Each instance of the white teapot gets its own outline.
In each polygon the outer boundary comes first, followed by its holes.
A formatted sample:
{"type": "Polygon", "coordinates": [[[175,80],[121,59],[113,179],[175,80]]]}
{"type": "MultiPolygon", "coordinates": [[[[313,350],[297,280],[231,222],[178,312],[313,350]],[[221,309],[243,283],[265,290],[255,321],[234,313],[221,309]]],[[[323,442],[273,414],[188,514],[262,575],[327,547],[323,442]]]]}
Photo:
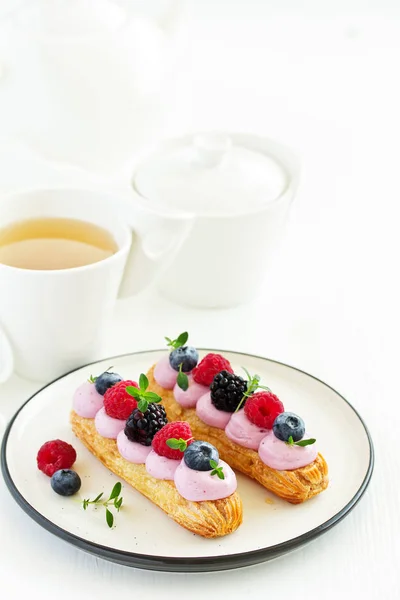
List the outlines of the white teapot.
{"type": "Polygon", "coordinates": [[[26,145],[36,153],[49,160],[74,165],[102,175],[112,174],[127,165],[137,152],[158,137],[166,123],[168,96],[172,89],[170,73],[177,55],[176,35],[182,0],[139,0],[30,0],[9,11],[0,21],[0,136],[26,145]]]}

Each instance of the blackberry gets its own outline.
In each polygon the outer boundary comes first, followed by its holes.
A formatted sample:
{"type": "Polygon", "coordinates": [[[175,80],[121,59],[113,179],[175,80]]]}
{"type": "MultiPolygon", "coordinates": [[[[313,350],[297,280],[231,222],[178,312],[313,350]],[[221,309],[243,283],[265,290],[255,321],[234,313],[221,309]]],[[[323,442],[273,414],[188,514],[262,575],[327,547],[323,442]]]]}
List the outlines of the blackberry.
{"type": "MultiPolygon", "coordinates": [[[[219,410],[227,412],[234,412],[242,399],[244,394],[247,390],[247,382],[241,377],[224,370],[223,370],[215,376],[210,387],[212,404],[219,410]]],[[[244,406],[245,401],[244,399],[242,406],[244,406]]]]}
{"type": "Polygon", "coordinates": [[[149,403],[147,410],[143,413],[137,408],[133,410],[126,423],[124,431],[128,439],[132,441],[137,442],[145,446],[150,446],[154,436],[162,427],[168,423],[164,406],[153,403],[149,403]]]}

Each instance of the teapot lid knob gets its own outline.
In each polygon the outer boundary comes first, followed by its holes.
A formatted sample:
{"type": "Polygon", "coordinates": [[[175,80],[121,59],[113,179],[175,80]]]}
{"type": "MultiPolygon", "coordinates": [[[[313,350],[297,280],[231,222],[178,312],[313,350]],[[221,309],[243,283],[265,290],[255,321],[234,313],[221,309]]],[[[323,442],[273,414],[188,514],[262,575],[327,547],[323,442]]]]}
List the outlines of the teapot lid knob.
{"type": "Polygon", "coordinates": [[[193,142],[195,149],[196,162],[200,165],[206,167],[214,167],[220,164],[226,155],[230,150],[232,146],[232,139],[228,135],[221,133],[207,133],[203,134],[194,135],[193,142]]]}

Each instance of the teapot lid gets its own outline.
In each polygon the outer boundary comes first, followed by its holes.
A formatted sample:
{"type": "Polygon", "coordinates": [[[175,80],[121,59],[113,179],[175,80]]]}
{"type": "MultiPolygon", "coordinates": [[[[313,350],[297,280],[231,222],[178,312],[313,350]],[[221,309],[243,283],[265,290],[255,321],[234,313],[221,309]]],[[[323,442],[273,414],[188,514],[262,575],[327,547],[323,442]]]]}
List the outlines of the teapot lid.
{"type": "Polygon", "coordinates": [[[164,143],[148,160],[140,164],[135,174],[133,184],[137,192],[153,205],[161,205],[165,208],[200,214],[222,213],[237,214],[254,210],[278,198],[288,186],[289,176],[281,163],[272,153],[262,152],[241,144],[235,138],[224,133],[201,133],[164,143]]]}

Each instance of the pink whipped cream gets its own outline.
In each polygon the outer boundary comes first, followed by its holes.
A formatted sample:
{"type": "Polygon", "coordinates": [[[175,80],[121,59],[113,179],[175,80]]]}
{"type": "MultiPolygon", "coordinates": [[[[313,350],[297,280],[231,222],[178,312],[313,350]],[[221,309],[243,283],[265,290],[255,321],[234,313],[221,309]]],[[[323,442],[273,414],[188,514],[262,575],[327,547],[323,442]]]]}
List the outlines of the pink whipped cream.
{"type": "Polygon", "coordinates": [[[245,414],[243,408],[236,413],[233,413],[225,429],[226,436],[231,440],[241,446],[255,450],[258,450],[260,443],[268,432],[268,430],[258,427],[249,420],[245,414]]]}
{"type": "Polygon", "coordinates": [[[79,386],[76,390],[73,397],[73,409],[80,417],[87,418],[94,418],[96,414],[103,406],[103,396],[98,393],[93,382],[86,381],[79,386]]]}
{"type": "Polygon", "coordinates": [[[225,498],[229,496],[237,490],[237,482],[235,474],[228,464],[221,460],[219,461],[218,466],[223,468],[225,479],[221,479],[216,475],[212,476],[210,471],[200,471],[189,469],[182,458],[175,473],[174,480],[177,489],[181,496],[190,501],[200,501],[215,500],[225,498]]]}
{"type": "MultiPolygon", "coordinates": [[[[268,466],[277,470],[293,470],[307,465],[311,463],[316,459],[318,452],[315,444],[302,447],[294,445],[289,445],[277,438],[271,430],[263,439],[260,444],[258,451],[261,460],[268,466]]],[[[307,434],[303,438],[308,439],[307,434]]]]}
{"type": "Polygon", "coordinates": [[[104,406],[95,414],[95,426],[98,433],[102,436],[106,438],[116,439],[120,431],[124,429],[126,421],[113,418],[106,414],[104,406]]]}
{"type": "Polygon", "coordinates": [[[132,463],[139,464],[144,464],[148,455],[151,451],[151,446],[145,446],[139,443],[129,440],[125,434],[123,429],[117,434],[117,446],[120,453],[123,458],[132,463]]]}
{"type": "Polygon", "coordinates": [[[191,375],[188,376],[189,383],[189,387],[186,391],[182,390],[176,383],[174,389],[174,396],[176,400],[182,407],[186,408],[190,408],[195,407],[198,400],[202,396],[208,392],[209,388],[194,381],[191,375]]]}
{"type": "Polygon", "coordinates": [[[155,366],[154,371],[154,377],[157,383],[162,387],[166,389],[173,389],[176,383],[178,372],[171,367],[169,360],[169,354],[158,361],[155,366]]]}
{"type": "Polygon", "coordinates": [[[166,480],[174,480],[174,476],[175,472],[181,461],[179,460],[172,459],[158,455],[153,449],[147,456],[146,463],[146,469],[149,474],[157,479],[166,480]]]}
{"type": "Polygon", "coordinates": [[[218,409],[212,404],[211,399],[210,392],[208,392],[200,397],[196,405],[196,412],[198,417],[205,423],[209,425],[217,428],[224,429],[228,423],[233,413],[226,412],[218,409]]]}

